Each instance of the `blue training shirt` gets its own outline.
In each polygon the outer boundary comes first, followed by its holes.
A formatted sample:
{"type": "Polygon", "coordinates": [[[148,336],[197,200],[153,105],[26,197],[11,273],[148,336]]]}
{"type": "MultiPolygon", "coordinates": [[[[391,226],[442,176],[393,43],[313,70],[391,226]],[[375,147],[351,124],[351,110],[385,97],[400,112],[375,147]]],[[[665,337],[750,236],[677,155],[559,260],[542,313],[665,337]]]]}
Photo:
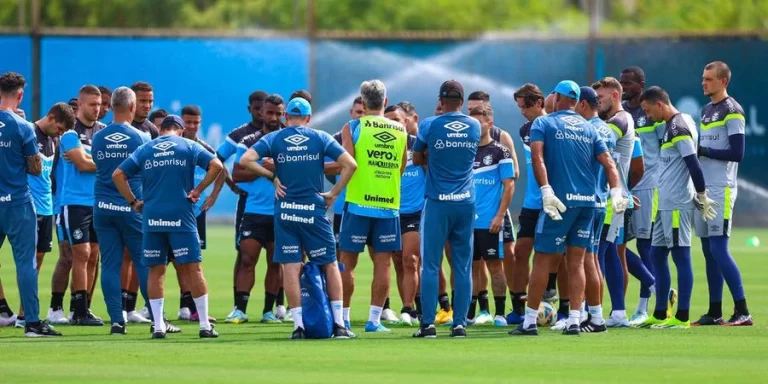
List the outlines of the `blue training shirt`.
{"type": "MultiPolygon", "coordinates": [[[[202,192],[198,201],[195,205],[194,212],[195,217],[201,216],[202,212],[202,206],[209,195],[213,187],[214,183],[212,183],[202,192]]],[[[207,173],[207,169],[200,167],[195,167],[194,185],[198,185],[205,177],[207,173]]],[[[209,145],[205,142],[199,138],[195,138],[195,142],[201,145],[205,149],[212,154],[216,155],[216,151],[209,145]]]]}
{"type": "Polygon", "coordinates": [[[544,163],[547,169],[548,180],[556,196],[568,207],[595,207],[596,201],[596,179],[593,166],[597,155],[608,151],[607,147],[598,135],[596,129],[582,117],[571,110],[563,110],[535,119],[531,129],[531,142],[544,142],[544,163]]]}
{"type": "Polygon", "coordinates": [[[37,144],[42,163],[42,170],[41,174],[37,176],[29,174],[27,176],[29,186],[37,215],[48,216],[53,215],[54,211],[53,202],[52,181],[51,177],[55,155],[57,138],[47,136],[35,123],[34,128],[37,144]]]}
{"type": "Polygon", "coordinates": [[[542,209],[542,199],[540,187],[538,184],[533,171],[530,143],[531,141],[530,137],[531,127],[533,125],[533,121],[528,121],[520,127],[520,135],[524,148],[526,163],[527,180],[523,205],[523,208],[538,210],[542,209]]]}
{"type": "Polygon", "coordinates": [[[497,141],[491,141],[491,143],[479,147],[477,153],[474,164],[474,180],[476,199],[475,219],[474,224],[474,229],[488,229],[499,208],[502,199],[503,189],[503,179],[514,179],[514,163],[509,150],[497,141]]]}
{"type": "Polygon", "coordinates": [[[437,116],[429,117],[420,123],[417,139],[413,147],[413,152],[421,152],[428,151],[427,164],[425,195],[429,199],[451,203],[474,204],[475,200],[473,165],[480,139],[480,125],[479,121],[460,112],[450,112],[437,116]]]}
{"type": "Polygon", "coordinates": [[[92,155],[92,133],[101,129],[104,125],[98,122],[94,126],[88,127],[77,119],[74,128],[64,133],[61,138],[60,144],[59,167],[62,167],[61,174],[62,178],[57,180],[57,183],[61,183],[61,194],[59,198],[61,206],[75,205],[86,206],[93,206],[94,202],[94,187],[96,179],[96,172],[82,172],[70,161],[64,159],[64,154],[76,148],[83,148],[86,154],[92,155]]]}
{"type": "MultiPolygon", "coordinates": [[[[140,147],[151,140],[150,135],[140,131],[127,123],[113,123],[95,133],[92,142],[93,159],[97,169],[94,190],[94,213],[106,215],[115,215],[136,214],[119,192],[112,178],[114,171],[140,147]]],[[[137,199],[142,199],[142,184],[141,175],[137,173],[128,179],[131,189],[137,199]]]]}
{"type": "Polygon", "coordinates": [[[120,165],[120,169],[130,177],[140,173],[144,197],[143,220],[143,232],[197,232],[196,218],[194,214],[194,204],[186,198],[188,194],[195,186],[194,181],[195,167],[207,168],[215,156],[198,143],[176,135],[165,135],[153,140],[137,149],[133,154],[120,165]]]}
{"type": "Polygon", "coordinates": [[[0,207],[9,207],[23,204],[31,201],[31,195],[27,177],[27,157],[35,155],[39,153],[33,125],[11,111],[0,110],[0,168],[2,172],[0,179],[0,207]]]}
{"type": "MultiPolygon", "coordinates": [[[[365,206],[349,202],[347,204],[347,211],[360,216],[379,218],[390,218],[399,216],[399,210],[365,206]]],[[[356,144],[360,136],[361,129],[360,128],[360,120],[353,120],[349,122],[350,131],[353,140],[353,144],[356,144]]],[[[401,187],[402,189],[402,182],[401,187]]]]}
{"type": "MultiPolygon", "coordinates": [[[[252,181],[239,183],[239,187],[248,193],[244,213],[257,214],[270,216],[274,216],[275,194],[274,183],[263,177],[258,177],[252,181]]],[[[237,164],[245,152],[259,141],[264,135],[261,131],[256,133],[245,136],[238,145],[235,161],[237,164]]],[[[262,164],[262,158],[258,161],[262,164]]]]}
{"type": "Polygon", "coordinates": [[[407,164],[401,179],[401,191],[400,214],[409,214],[419,212],[423,209],[425,192],[426,174],[422,165],[413,165],[413,147],[417,137],[409,134],[407,144],[407,164]]]}
{"type": "MultiPolygon", "coordinates": [[[[598,161],[594,160],[594,170],[597,183],[596,186],[596,206],[602,208],[606,207],[609,192],[609,188],[604,167],[598,161]]],[[[611,132],[611,128],[603,120],[596,116],[588,120],[595,127],[596,131],[600,138],[605,144],[610,154],[614,151],[616,144],[616,137],[611,132]]]]}

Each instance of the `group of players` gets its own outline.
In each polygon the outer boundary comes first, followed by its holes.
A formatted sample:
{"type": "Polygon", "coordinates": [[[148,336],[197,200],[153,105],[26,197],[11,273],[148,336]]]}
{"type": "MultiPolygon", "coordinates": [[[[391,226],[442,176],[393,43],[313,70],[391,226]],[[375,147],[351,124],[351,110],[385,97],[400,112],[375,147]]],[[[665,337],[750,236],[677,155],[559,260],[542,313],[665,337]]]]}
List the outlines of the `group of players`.
{"type": "MultiPolygon", "coordinates": [[[[187,106],[178,117],[153,108],[153,88],[143,81],[111,92],[104,87],[84,86],[70,104],[59,103],[33,125],[25,122],[19,108],[25,81],[14,73],[0,77],[0,127],[14,128],[21,144],[0,147],[0,158],[14,173],[0,184],[1,234],[12,242],[23,306],[37,307],[37,275],[45,253],[51,250],[54,221],[60,247],[47,319],[50,324],[104,325],[89,309],[102,255],[102,287],[114,334],[125,334],[125,322],[150,323],[153,337],[181,331],[158,314],[163,314],[162,278],[169,260],[176,266],[181,292],[178,319],[201,322],[200,337],[218,337],[207,309],[207,289],[200,265],[200,248],[205,249],[205,212],[214,204],[225,182],[239,196],[236,220],[236,258],[234,272],[234,308],[224,321],[243,324],[261,250],[266,250],[265,299],[261,322],[294,321],[293,338],[304,338],[299,281],[302,260],[324,265],[337,338],[351,338],[350,305],[358,256],[367,246],[374,268],[367,332],[390,332],[381,321],[420,326],[414,337],[436,337],[435,323],[451,325],[451,336],[464,337],[467,324],[520,325],[509,334],[535,335],[540,301],[561,301],[554,329],[569,334],[606,331],[609,327],[687,328],[693,325],[752,325],[739,271],[727,248],[736,193],[736,172],[744,152],[744,114],[739,104],[726,93],[731,73],[724,62],[707,64],[701,86],[712,101],[703,109],[700,133],[690,116],[677,112],[663,88],[645,88],[645,75],[639,67],[626,68],[618,79],[607,77],[586,88],[564,80],[546,97],[536,85],[525,84],[513,96],[526,122],[520,129],[529,180],[516,234],[508,211],[519,169],[511,135],[495,126],[489,96],[480,90],[469,94],[464,115],[464,89],[457,81],[444,82],[434,116],[421,121],[412,103],[389,104],[383,82],[365,81],[350,110],[351,121],[333,136],[311,129],[311,94],[295,91],[288,101],[258,90],[248,97],[251,121],[232,131],[216,151],[196,137],[201,121],[200,107],[187,106]],[[707,264],[710,304],[707,314],[691,324],[688,312],[693,281],[690,251],[692,225],[701,239],[707,264]],[[629,319],[623,302],[629,274],[641,281],[640,302],[629,319]],[[394,264],[402,309],[399,317],[389,308],[390,268],[394,264]],[[729,321],[722,319],[723,281],[727,282],[736,305],[729,321]],[[34,227],[37,233],[37,259],[24,257],[25,246],[34,227]],[[670,250],[678,270],[678,294],[671,286],[667,257],[670,250]],[[605,321],[602,314],[603,278],[606,282],[613,310],[605,321]],[[63,312],[63,298],[72,272],[70,314],[63,312]],[[451,299],[442,265],[444,253],[451,265],[451,299]],[[176,204],[161,203],[149,193],[178,195],[176,204]],[[489,315],[488,275],[495,301],[495,316],[489,315]],[[148,303],[142,311],[135,310],[139,289],[148,303]],[[220,165],[234,155],[236,161],[231,173],[220,165]],[[99,122],[112,108],[114,118],[109,127],[99,122]],[[513,311],[505,315],[506,291],[510,291],[513,311]],[[655,311],[648,315],[650,293],[657,294],[655,311]],[[636,237],[639,257],[625,245],[636,237]],[[23,220],[29,209],[37,217],[33,225],[23,220]],[[323,176],[335,185],[325,193],[323,176]],[[330,205],[335,213],[332,221],[325,216],[330,205]],[[537,252],[529,275],[529,257],[537,252]]],[[[24,327],[26,336],[59,335],[32,311],[13,313],[0,290],[0,324],[24,327]]]]}

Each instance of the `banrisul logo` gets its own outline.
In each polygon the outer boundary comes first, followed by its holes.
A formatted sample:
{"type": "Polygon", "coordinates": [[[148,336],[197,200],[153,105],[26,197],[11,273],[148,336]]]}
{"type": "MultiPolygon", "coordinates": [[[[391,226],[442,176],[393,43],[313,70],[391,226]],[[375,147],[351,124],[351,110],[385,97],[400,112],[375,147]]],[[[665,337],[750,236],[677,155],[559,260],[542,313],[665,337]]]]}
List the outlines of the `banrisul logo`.
{"type": "Polygon", "coordinates": [[[130,137],[122,133],[117,132],[106,136],[104,138],[112,144],[106,144],[106,148],[111,149],[126,149],[128,144],[120,144],[123,142],[130,139],[130,137]]]}
{"type": "Polygon", "coordinates": [[[298,151],[307,150],[309,147],[301,145],[309,140],[309,138],[305,136],[299,134],[295,134],[285,138],[284,141],[285,141],[293,146],[286,148],[290,151],[298,151]]]}
{"type": "Polygon", "coordinates": [[[374,144],[374,147],[381,149],[395,149],[394,145],[386,143],[396,140],[395,136],[389,132],[383,131],[376,134],[372,136],[379,142],[374,144]]]}
{"type": "Polygon", "coordinates": [[[448,133],[446,137],[457,138],[465,138],[469,135],[461,132],[469,128],[468,124],[458,121],[454,121],[448,123],[444,125],[444,129],[445,128],[454,132],[448,133]]]}

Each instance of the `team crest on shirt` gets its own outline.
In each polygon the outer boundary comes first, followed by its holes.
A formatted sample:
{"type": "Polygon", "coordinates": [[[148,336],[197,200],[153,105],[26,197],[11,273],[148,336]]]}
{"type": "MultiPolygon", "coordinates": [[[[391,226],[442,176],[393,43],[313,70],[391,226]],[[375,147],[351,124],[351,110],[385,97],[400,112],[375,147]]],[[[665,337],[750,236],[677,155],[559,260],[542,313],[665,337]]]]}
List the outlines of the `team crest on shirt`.
{"type": "Polygon", "coordinates": [[[637,125],[638,127],[642,127],[645,126],[646,122],[646,117],[644,116],[640,116],[637,121],[637,125]]]}
{"type": "Polygon", "coordinates": [[[483,164],[487,166],[487,165],[491,165],[493,161],[493,157],[490,155],[486,155],[483,159],[483,164]]]}
{"type": "Polygon", "coordinates": [[[717,111],[715,112],[711,115],[711,121],[717,121],[719,117],[719,113],[717,111]]]}
{"type": "Polygon", "coordinates": [[[76,229],[73,233],[73,237],[75,240],[79,240],[82,239],[83,235],[82,231],[80,229],[76,229]]]}

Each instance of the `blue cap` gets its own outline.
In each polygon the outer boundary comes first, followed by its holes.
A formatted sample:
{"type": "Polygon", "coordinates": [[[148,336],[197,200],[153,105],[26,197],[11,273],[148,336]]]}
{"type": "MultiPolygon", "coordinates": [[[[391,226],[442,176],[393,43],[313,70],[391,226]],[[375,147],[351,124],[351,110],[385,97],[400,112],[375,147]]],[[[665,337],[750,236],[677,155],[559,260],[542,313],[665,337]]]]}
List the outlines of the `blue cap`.
{"type": "Polygon", "coordinates": [[[184,129],[184,123],[182,119],[177,115],[168,115],[162,120],[161,124],[161,128],[171,128],[174,124],[178,126],[178,129],[184,129]]]}
{"type": "Polygon", "coordinates": [[[309,116],[312,114],[312,110],[311,106],[309,102],[303,98],[298,97],[290,100],[286,108],[286,114],[292,116],[309,116]]]}
{"type": "Polygon", "coordinates": [[[578,100],[580,96],[580,89],[578,84],[573,81],[569,80],[564,80],[559,82],[552,93],[557,93],[562,95],[573,99],[578,100]]]}
{"type": "Polygon", "coordinates": [[[581,86],[580,89],[580,94],[579,101],[587,101],[590,105],[597,106],[599,105],[599,98],[597,92],[593,88],[586,86],[581,86]]]}

